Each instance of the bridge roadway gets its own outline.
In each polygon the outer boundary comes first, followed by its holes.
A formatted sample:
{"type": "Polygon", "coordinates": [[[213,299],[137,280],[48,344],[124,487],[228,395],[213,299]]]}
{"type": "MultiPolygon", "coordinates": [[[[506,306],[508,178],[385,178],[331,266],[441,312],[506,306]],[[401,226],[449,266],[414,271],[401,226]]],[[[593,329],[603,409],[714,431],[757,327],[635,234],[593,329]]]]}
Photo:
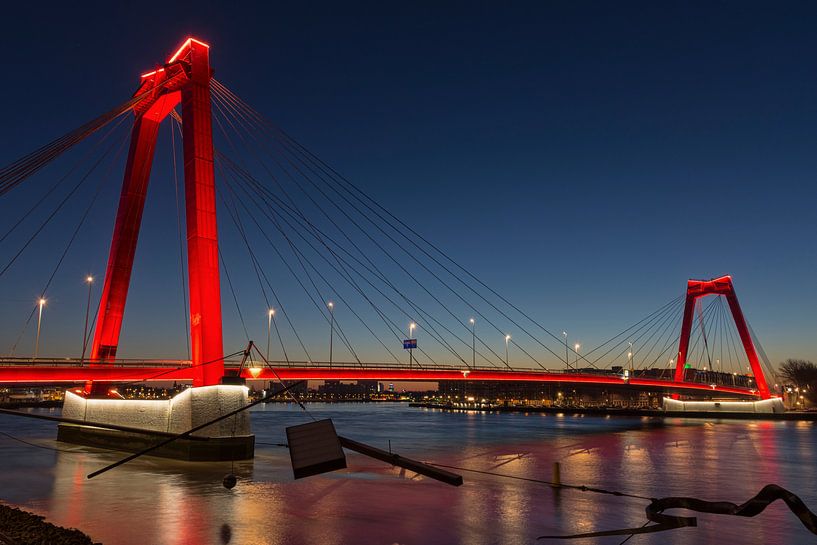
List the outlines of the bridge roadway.
{"type": "MultiPolygon", "coordinates": [[[[740,387],[669,380],[654,377],[634,376],[627,378],[610,371],[537,370],[533,369],[481,367],[474,368],[451,366],[420,367],[416,364],[411,368],[406,364],[336,362],[331,366],[326,362],[276,362],[270,367],[255,365],[241,367],[241,376],[247,379],[273,380],[371,380],[395,382],[402,381],[435,381],[447,380],[540,382],[602,386],[620,389],[653,390],[689,395],[752,398],[759,397],[755,390],[740,387]]],[[[193,371],[189,361],[171,360],[120,360],[104,364],[94,364],[70,358],[56,359],[0,358],[0,385],[42,384],[74,384],[89,381],[111,382],[192,381],[193,371]]],[[[225,373],[234,374],[239,371],[239,362],[227,360],[225,364],[225,373]]]]}

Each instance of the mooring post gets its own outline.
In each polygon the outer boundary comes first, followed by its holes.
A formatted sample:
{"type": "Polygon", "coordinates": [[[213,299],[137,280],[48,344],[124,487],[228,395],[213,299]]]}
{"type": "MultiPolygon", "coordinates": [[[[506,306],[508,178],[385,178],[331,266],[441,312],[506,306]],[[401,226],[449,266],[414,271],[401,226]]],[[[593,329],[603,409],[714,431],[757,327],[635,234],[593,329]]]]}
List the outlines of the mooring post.
{"type": "Polygon", "coordinates": [[[558,490],[561,486],[560,469],[560,462],[557,461],[553,463],[552,476],[552,487],[558,490]]]}

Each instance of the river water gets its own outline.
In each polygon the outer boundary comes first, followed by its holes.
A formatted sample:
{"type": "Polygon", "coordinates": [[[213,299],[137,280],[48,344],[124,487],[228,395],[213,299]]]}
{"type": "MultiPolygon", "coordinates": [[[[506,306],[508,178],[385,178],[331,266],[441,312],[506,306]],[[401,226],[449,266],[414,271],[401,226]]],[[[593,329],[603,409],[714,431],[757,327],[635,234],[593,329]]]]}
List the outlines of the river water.
{"type": "MultiPolygon", "coordinates": [[[[274,444],[286,442],[284,427],[309,421],[297,405],[273,404],[254,409],[251,422],[258,441],[255,460],[234,464],[240,482],[232,491],[222,487],[222,477],[231,470],[231,463],[187,463],[144,457],[89,481],[85,475],[123,456],[115,453],[55,442],[55,424],[0,415],[0,431],[44,448],[31,447],[0,434],[0,499],[46,516],[54,524],[81,529],[105,545],[259,545],[422,544],[505,545],[541,543],[620,544],[623,536],[571,541],[538,540],[537,536],[634,527],[644,525],[646,501],[572,490],[555,491],[540,483],[465,472],[463,487],[451,487],[353,453],[347,454],[349,469],[293,481],[287,449],[274,444]]],[[[799,495],[813,511],[817,509],[817,428],[813,422],[718,421],[508,413],[456,413],[414,408],[395,403],[310,404],[307,409],[316,418],[332,417],[339,434],[377,446],[427,461],[519,477],[550,480],[554,461],[560,461],[563,483],[601,487],[648,497],[684,495],[743,503],[768,483],[776,483],[799,495]]],[[[817,543],[780,501],[753,519],[700,514],[697,527],[632,537],[627,544],[672,544],[817,543]]]]}

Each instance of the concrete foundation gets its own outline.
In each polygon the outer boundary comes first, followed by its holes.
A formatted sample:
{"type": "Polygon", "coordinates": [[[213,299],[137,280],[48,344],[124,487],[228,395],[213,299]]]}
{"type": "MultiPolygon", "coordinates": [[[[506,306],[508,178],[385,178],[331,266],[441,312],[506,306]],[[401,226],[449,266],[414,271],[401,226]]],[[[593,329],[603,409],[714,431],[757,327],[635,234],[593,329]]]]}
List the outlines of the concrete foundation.
{"type": "MultiPolygon", "coordinates": [[[[64,417],[88,422],[129,427],[128,432],[75,424],[59,424],[57,440],[84,445],[133,452],[149,447],[169,437],[186,431],[246,405],[248,401],[248,390],[245,386],[229,385],[219,385],[187,389],[170,400],[141,400],[87,399],[70,391],[66,392],[63,413],[64,417]]],[[[177,440],[151,453],[151,455],[193,461],[215,461],[251,459],[254,453],[254,436],[251,432],[249,415],[246,411],[199,430],[188,438],[177,440]]]]}
{"type": "Polygon", "coordinates": [[[665,397],[663,400],[663,408],[665,411],[678,412],[704,412],[711,413],[715,412],[734,413],[741,413],[745,412],[754,413],[785,413],[785,408],[782,399],[778,398],[774,398],[758,401],[681,401],[665,397]]]}

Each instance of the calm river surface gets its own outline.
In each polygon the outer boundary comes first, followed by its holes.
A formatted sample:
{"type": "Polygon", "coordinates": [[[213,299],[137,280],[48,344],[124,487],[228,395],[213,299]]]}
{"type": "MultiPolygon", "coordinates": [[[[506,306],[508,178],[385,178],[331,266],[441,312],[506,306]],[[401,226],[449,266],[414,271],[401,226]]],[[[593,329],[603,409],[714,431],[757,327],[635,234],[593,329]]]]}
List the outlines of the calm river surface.
{"type": "MultiPolygon", "coordinates": [[[[61,452],[28,446],[0,434],[0,499],[45,515],[52,523],[81,529],[105,545],[158,545],[217,544],[258,545],[422,544],[505,545],[542,543],[619,544],[623,537],[562,541],[536,541],[537,536],[642,526],[645,501],[570,490],[556,491],[536,483],[465,472],[463,487],[451,487],[352,453],[348,454],[349,469],[293,482],[287,450],[273,444],[285,442],[284,427],[309,420],[297,406],[278,404],[258,407],[251,416],[258,441],[255,460],[235,465],[240,481],[232,491],[222,488],[221,480],[230,470],[230,463],[192,464],[145,457],[89,481],[85,475],[123,455],[55,442],[55,424],[0,415],[0,430],[40,446],[60,448],[61,452]]],[[[742,503],[769,483],[776,483],[799,495],[811,509],[817,511],[817,427],[812,422],[756,422],[510,414],[456,413],[410,408],[404,404],[312,404],[307,407],[316,418],[331,417],[340,434],[384,448],[423,460],[523,477],[550,480],[553,461],[561,461],[563,483],[592,485],[650,497],[681,495],[742,503]]],[[[698,516],[699,527],[632,537],[627,544],[672,544],[817,543],[780,501],[755,518],[698,516]]]]}

